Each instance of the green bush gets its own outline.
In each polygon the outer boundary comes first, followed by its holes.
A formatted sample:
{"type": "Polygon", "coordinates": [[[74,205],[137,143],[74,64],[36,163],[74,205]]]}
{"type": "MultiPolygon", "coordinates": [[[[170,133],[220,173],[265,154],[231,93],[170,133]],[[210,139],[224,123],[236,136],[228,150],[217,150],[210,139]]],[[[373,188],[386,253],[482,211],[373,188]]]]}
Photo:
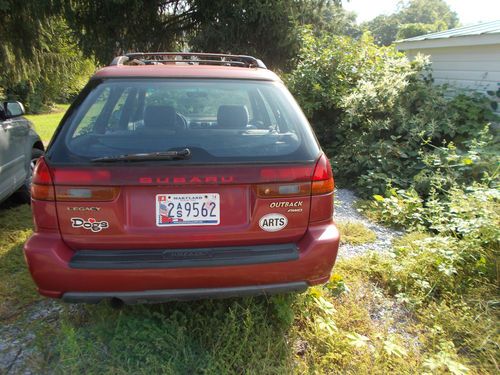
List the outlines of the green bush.
{"type": "Polygon", "coordinates": [[[414,187],[421,192],[428,193],[428,182],[425,173],[427,159],[438,158],[442,148],[454,148],[457,156],[472,151],[471,139],[488,138],[489,130],[484,131],[486,124],[494,118],[487,104],[488,100],[480,96],[470,96],[460,95],[450,100],[445,97],[443,88],[433,86],[427,59],[420,57],[411,62],[402,54],[389,47],[378,48],[367,34],[356,41],[348,37],[328,35],[316,38],[310,29],[305,29],[302,35],[302,47],[296,68],[287,78],[288,84],[309,118],[325,150],[332,159],[332,165],[338,180],[356,188],[361,195],[383,194],[389,184],[397,188],[407,188],[413,185],[416,177],[421,182],[414,187]]]}
{"type": "Polygon", "coordinates": [[[492,371],[498,364],[497,344],[491,331],[498,322],[494,310],[498,303],[498,261],[500,253],[500,194],[498,187],[500,156],[498,138],[489,123],[494,119],[485,97],[459,95],[451,99],[445,96],[445,87],[432,86],[432,76],[426,60],[422,56],[411,62],[391,48],[377,48],[366,35],[356,42],[346,37],[332,36],[315,37],[307,28],[303,34],[303,44],[297,67],[287,78],[289,85],[303,107],[332,162],[337,179],[363,196],[373,196],[374,200],[360,207],[371,218],[412,232],[394,243],[392,252],[388,255],[370,254],[360,258],[360,269],[408,307],[422,323],[425,351],[432,354],[425,359],[423,366],[428,373],[451,372],[457,374],[466,373],[468,361],[483,374],[492,371]]]}
{"type": "Polygon", "coordinates": [[[390,269],[390,284],[395,290],[396,294],[412,303],[418,304],[441,298],[444,294],[461,294],[467,288],[480,281],[482,268],[480,261],[482,254],[482,249],[472,243],[460,241],[453,237],[445,236],[430,236],[423,239],[410,242],[405,245],[395,247],[394,252],[398,262],[390,269]]]}
{"type": "MultiPolygon", "coordinates": [[[[448,171],[441,167],[434,170],[429,166],[430,192],[427,197],[420,196],[415,189],[402,190],[388,189],[385,196],[376,195],[374,201],[362,207],[370,217],[390,225],[394,225],[414,231],[395,242],[390,256],[382,258],[374,255],[368,256],[366,272],[411,308],[427,331],[428,342],[423,344],[432,351],[443,349],[440,354],[428,359],[427,367],[432,371],[458,364],[446,353],[455,352],[464,353],[476,367],[486,373],[493,371],[498,361],[498,349],[494,331],[498,323],[499,278],[500,236],[500,193],[498,189],[498,173],[492,170],[498,165],[498,155],[495,162],[493,158],[481,168],[492,171],[481,173],[485,176],[481,183],[466,182],[470,173],[470,163],[457,163],[458,167],[448,171]]],[[[444,159],[456,164],[455,155],[452,151],[444,159]]],[[[478,159],[488,152],[478,152],[478,159]]]]}

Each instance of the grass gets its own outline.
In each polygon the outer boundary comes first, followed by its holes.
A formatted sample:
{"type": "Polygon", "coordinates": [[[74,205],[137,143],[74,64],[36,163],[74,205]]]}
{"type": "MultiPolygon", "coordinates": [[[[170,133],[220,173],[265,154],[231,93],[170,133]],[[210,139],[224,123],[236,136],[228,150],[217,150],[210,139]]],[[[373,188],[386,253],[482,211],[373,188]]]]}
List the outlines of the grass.
{"type": "Polygon", "coordinates": [[[359,273],[353,272],[348,262],[342,262],[329,285],[312,288],[306,293],[294,295],[167,304],[152,306],[127,306],[120,310],[113,310],[104,304],[77,309],[66,307],[58,330],[45,327],[39,327],[39,348],[42,352],[38,372],[99,374],[97,373],[136,374],[156,373],[173,374],[227,374],[360,373],[386,374],[396,369],[401,373],[416,373],[422,362],[422,357],[415,345],[414,327],[396,310],[397,314],[392,313],[393,302],[359,273]],[[346,274],[345,281],[339,274],[346,274]]]}
{"type": "Polygon", "coordinates": [[[0,206],[0,318],[0,322],[11,319],[21,313],[22,309],[31,303],[40,299],[25,264],[22,253],[22,246],[32,232],[32,221],[30,209],[28,205],[15,205],[12,198],[0,206]]]}
{"type": "Polygon", "coordinates": [[[472,369],[470,373],[489,373],[476,370],[469,362],[466,352],[452,355],[436,337],[436,322],[447,329],[463,319],[452,309],[448,312],[438,308],[435,322],[429,321],[431,315],[427,314],[422,318],[413,315],[385,289],[383,280],[374,276],[385,272],[385,261],[366,256],[339,261],[330,280],[326,285],[313,287],[303,294],[278,296],[137,306],[126,306],[118,311],[106,304],[78,306],[59,304],[63,311],[55,317],[48,317],[28,322],[28,306],[39,300],[23,260],[21,248],[32,229],[29,207],[6,202],[0,208],[0,291],[2,299],[0,321],[4,324],[20,324],[23,331],[36,333],[37,355],[31,355],[29,364],[34,373],[142,374],[151,373],[176,374],[292,374],[315,373],[378,374],[449,373],[448,368],[464,363],[472,369]]]}
{"type": "MultiPolygon", "coordinates": [[[[49,359],[41,368],[42,372],[52,370],[58,373],[140,373],[195,374],[199,373],[220,374],[249,372],[257,374],[288,373],[292,369],[286,337],[290,323],[280,319],[276,303],[263,298],[223,300],[146,306],[126,307],[118,312],[105,305],[87,306],[76,314],[69,311],[64,312],[60,332],[48,335],[54,345],[48,347],[45,342],[41,345],[46,351],[44,357],[49,359]]],[[[289,304],[282,297],[283,304],[286,308],[289,304]]]]}
{"type": "Polygon", "coordinates": [[[57,104],[52,111],[46,114],[28,115],[24,116],[28,119],[34,123],[35,129],[40,136],[42,141],[45,145],[49,142],[55,130],[67,109],[68,109],[69,105],[65,104],[57,104]]]}
{"type": "MultiPolygon", "coordinates": [[[[25,264],[22,253],[22,246],[32,232],[32,224],[31,211],[28,205],[19,205],[15,203],[15,198],[12,198],[0,205],[0,322],[14,319],[23,312],[23,308],[40,299],[25,264]]],[[[27,118],[34,123],[35,128],[45,144],[49,142],[54,131],[69,105],[56,105],[52,113],[37,115],[28,115],[27,118]]]]}
{"type": "MultiPolygon", "coordinates": [[[[29,207],[8,201],[0,206],[0,325],[16,325],[20,330],[19,336],[35,333],[35,350],[29,357],[29,366],[33,373],[142,374],[156,373],[169,374],[401,374],[427,373],[431,374],[482,374],[495,373],[494,367],[485,364],[498,362],[498,354],[491,350],[497,337],[495,330],[495,305],[473,308],[445,301],[430,304],[424,309],[408,310],[405,303],[394,296],[387,284],[391,259],[372,254],[339,260],[327,285],[310,288],[306,293],[271,297],[239,298],[217,301],[201,301],[125,307],[117,311],[106,304],[77,306],[54,303],[63,311],[32,320],[33,312],[47,306],[34,304],[40,301],[23,260],[22,245],[33,229],[29,207]],[[484,354],[472,352],[466,348],[484,348],[484,354]],[[464,342],[455,348],[453,342],[464,342]]],[[[369,231],[356,223],[340,226],[344,236],[370,238],[369,231]]],[[[428,235],[415,233],[401,238],[395,246],[406,246],[428,235]]]]}
{"type": "Polygon", "coordinates": [[[376,235],[373,231],[366,227],[366,225],[361,222],[357,221],[348,221],[344,222],[338,222],[337,225],[339,229],[341,236],[341,243],[345,244],[358,245],[375,242],[376,238],[376,235]]]}
{"type": "Polygon", "coordinates": [[[306,294],[281,296],[165,304],[150,306],[126,306],[120,310],[111,309],[107,304],[80,306],[62,305],[63,311],[58,318],[46,318],[26,323],[29,305],[41,299],[37,294],[23,260],[22,245],[31,232],[32,228],[29,206],[6,202],[0,208],[0,291],[2,299],[0,321],[5,324],[23,324],[21,329],[35,332],[39,355],[32,356],[29,363],[35,373],[104,373],[225,374],[353,373],[387,373],[394,367],[408,373],[416,371],[421,363],[420,353],[412,348],[413,334],[396,332],[407,332],[411,325],[399,324],[400,318],[393,315],[389,307],[382,317],[380,307],[395,303],[347,261],[340,262],[330,282],[325,286],[311,288],[306,294]],[[387,339],[407,354],[404,358],[388,353],[384,345],[387,339]]]}
{"type": "MultiPolygon", "coordinates": [[[[22,246],[32,232],[32,224],[31,211],[28,205],[17,205],[14,198],[12,198],[0,205],[0,317],[0,321],[8,317],[15,316],[19,308],[39,299],[26,267],[22,254],[22,246]]],[[[48,114],[34,115],[27,115],[26,118],[33,122],[36,129],[45,144],[48,143],[54,131],[69,105],[60,104],[55,106],[54,110],[48,114]]]]}

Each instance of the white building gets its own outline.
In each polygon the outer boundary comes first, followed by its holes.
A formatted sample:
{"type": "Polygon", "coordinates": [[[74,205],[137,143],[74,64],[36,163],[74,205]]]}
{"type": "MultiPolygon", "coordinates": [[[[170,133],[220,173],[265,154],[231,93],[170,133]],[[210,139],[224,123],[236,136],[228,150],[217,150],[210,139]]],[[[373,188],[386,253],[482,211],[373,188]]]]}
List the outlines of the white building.
{"type": "Polygon", "coordinates": [[[397,49],[405,52],[410,59],[414,58],[418,53],[430,56],[432,67],[432,73],[435,84],[449,84],[451,93],[459,91],[477,91],[486,94],[492,102],[492,107],[500,114],[500,20],[452,29],[402,40],[396,42],[397,49]]]}

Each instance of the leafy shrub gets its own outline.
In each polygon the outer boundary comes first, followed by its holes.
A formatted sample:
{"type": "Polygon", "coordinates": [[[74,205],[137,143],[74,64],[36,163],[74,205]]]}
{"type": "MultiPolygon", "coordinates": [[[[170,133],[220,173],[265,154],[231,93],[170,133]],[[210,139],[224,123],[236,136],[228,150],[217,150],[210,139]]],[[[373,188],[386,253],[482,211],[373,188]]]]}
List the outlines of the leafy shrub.
{"type": "MultiPolygon", "coordinates": [[[[387,196],[374,195],[375,201],[369,203],[372,207],[371,217],[381,222],[389,224],[393,226],[418,230],[422,229],[423,225],[423,200],[414,189],[404,190],[396,190],[394,187],[387,190],[387,196]]],[[[362,206],[361,211],[365,210],[362,206]]]]}
{"type": "MultiPolygon", "coordinates": [[[[418,304],[431,299],[436,299],[447,293],[460,293],[462,288],[471,286],[469,280],[478,275],[477,266],[482,252],[476,247],[466,247],[464,243],[452,237],[442,236],[431,236],[426,238],[412,242],[404,246],[395,247],[394,251],[398,262],[392,267],[390,275],[391,283],[395,288],[400,297],[405,298],[410,302],[418,304]]],[[[474,282],[478,281],[477,277],[474,282]]]]}
{"type": "Polygon", "coordinates": [[[411,62],[402,54],[389,47],[378,48],[367,34],[357,40],[353,40],[348,37],[328,35],[316,38],[310,29],[305,29],[302,35],[302,47],[296,68],[287,78],[288,84],[310,119],[323,146],[332,159],[332,165],[339,180],[347,182],[365,196],[384,193],[388,184],[400,188],[408,188],[413,185],[416,177],[421,181],[414,188],[429,189],[425,172],[427,159],[438,158],[442,148],[454,149],[458,157],[472,150],[471,139],[487,141],[489,134],[489,127],[485,132],[485,125],[494,118],[487,104],[488,100],[480,96],[470,96],[460,95],[450,100],[444,96],[445,88],[433,87],[428,62],[423,56],[411,62]]]}
{"type": "Polygon", "coordinates": [[[425,230],[466,240],[478,242],[481,247],[497,247],[500,240],[500,217],[499,213],[500,207],[500,193],[498,189],[479,184],[475,184],[464,188],[454,186],[447,191],[444,198],[433,190],[429,198],[424,201],[413,189],[407,190],[401,190],[389,189],[386,197],[375,195],[375,200],[363,206],[362,210],[370,210],[370,217],[384,223],[413,230],[425,230]]]}
{"type": "MultiPolygon", "coordinates": [[[[450,256],[458,256],[462,258],[464,268],[460,269],[459,275],[474,278],[488,275],[490,282],[496,281],[495,264],[499,255],[500,243],[500,193],[496,187],[490,187],[484,184],[476,184],[460,188],[457,184],[453,186],[445,193],[437,194],[435,185],[427,200],[422,199],[414,190],[389,190],[386,197],[375,196],[375,201],[362,209],[369,210],[371,217],[387,224],[394,225],[416,231],[425,231],[439,236],[434,238],[433,242],[439,238],[447,243],[441,243],[440,248],[454,251],[450,256]]],[[[428,250],[432,252],[433,248],[430,243],[420,240],[414,240],[410,246],[395,246],[396,254],[407,254],[402,249],[413,249],[419,253],[411,253],[411,262],[416,261],[420,254],[425,257],[424,253],[428,250]]],[[[440,265],[446,263],[437,252],[433,256],[440,265]]],[[[459,283],[463,281],[453,280],[459,283]]]]}
{"type": "MultiPolygon", "coordinates": [[[[391,48],[376,48],[367,35],[355,42],[346,37],[331,36],[315,37],[306,29],[303,35],[303,46],[296,69],[287,77],[289,85],[303,107],[327,153],[331,156],[337,179],[357,189],[363,197],[373,196],[374,200],[361,206],[370,218],[411,231],[393,245],[393,251],[387,256],[372,254],[361,257],[359,269],[409,307],[423,324],[426,356],[421,370],[425,373],[448,372],[462,374],[468,371],[460,357],[467,356],[482,373],[492,371],[498,362],[497,346],[491,332],[498,322],[492,310],[498,305],[498,261],[500,253],[500,194],[498,190],[500,155],[498,137],[489,123],[495,119],[489,108],[489,101],[480,95],[459,95],[451,99],[445,96],[446,87],[432,86],[432,76],[426,60],[422,56],[411,62],[391,48]],[[478,320],[479,315],[485,322],[484,327],[478,320]]],[[[365,346],[367,341],[353,333],[347,340],[365,346]]]]}
{"type": "Polygon", "coordinates": [[[421,341],[425,349],[437,353],[427,358],[425,365],[428,369],[435,361],[434,365],[446,365],[438,359],[450,358],[455,364],[457,360],[449,353],[458,352],[469,357],[470,361],[477,369],[477,373],[485,374],[497,372],[496,362],[498,357],[497,337],[498,319],[495,315],[494,301],[481,300],[481,295],[491,295],[491,290],[479,288],[472,295],[466,296],[469,300],[462,298],[451,299],[447,298],[437,302],[432,302],[418,310],[418,316],[423,326],[427,327],[426,339],[421,341]],[[474,304],[471,300],[478,301],[474,304]]]}
{"type": "Polygon", "coordinates": [[[457,359],[457,353],[464,353],[481,373],[493,372],[498,361],[497,346],[493,332],[498,323],[494,307],[498,305],[498,267],[500,252],[500,193],[498,189],[498,166],[500,161],[498,146],[489,130],[486,126],[476,138],[464,139],[460,150],[453,142],[418,151],[424,168],[416,175],[408,189],[401,189],[388,185],[385,195],[375,195],[374,200],[360,206],[372,219],[417,232],[410,233],[394,243],[392,257],[369,256],[367,272],[413,310],[427,331],[426,350],[436,353],[425,359],[424,368],[431,373],[445,371],[456,373],[466,373],[465,367],[457,359]]]}
{"type": "Polygon", "coordinates": [[[365,373],[376,374],[399,373],[418,373],[422,363],[417,349],[411,346],[399,330],[387,329],[391,324],[389,320],[379,319],[373,316],[375,311],[386,301],[385,296],[379,294],[377,288],[350,270],[350,260],[346,263],[341,262],[337,269],[346,276],[346,281],[338,274],[334,274],[326,285],[313,287],[296,299],[294,307],[295,311],[295,323],[289,337],[294,343],[296,355],[294,359],[295,369],[294,373],[365,373]]]}
{"type": "MultiPolygon", "coordinates": [[[[498,324],[495,308],[498,304],[498,267],[500,252],[500,193],[497,187],[498,175],[490,173],[483,183],[461,184],[453,182],[447,190],[442,189],[443,176],[454,176],[438,169],[432,174],[429,197],[420,197],[415,189],[403,190],[389,189],[385,196],[375,196],[375,200],[363,208],[373,218],[388,224],[418,231],[404,236],[393,244],[393,251],[390,257],[370,256],[365,260],[367,272],[414,311],[428,332],[429,342],[424,344],[437,354],[426,359],[424,366],[431,372],[446,370],[458,373],[465,372],[454,356],[455,352],[465,353],[477,367],[488,373],[494,369],[498,360],[497,345],[493,331],[498,324]]],[[[466,180],[467,169],[455,176],[457,181],[466,180]]]]}

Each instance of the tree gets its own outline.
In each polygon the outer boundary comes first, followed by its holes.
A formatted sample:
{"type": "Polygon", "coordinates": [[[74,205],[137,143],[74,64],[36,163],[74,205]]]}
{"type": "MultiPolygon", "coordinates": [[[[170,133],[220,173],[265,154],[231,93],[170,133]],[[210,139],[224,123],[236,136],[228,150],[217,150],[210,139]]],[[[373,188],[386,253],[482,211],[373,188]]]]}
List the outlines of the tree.
{"type": "Polygon", "coordinates": [[[0,16],[2,20],[0,24],[0,90],[2,95],[23,101],[29,111],[37,111],[55,100],[65,100],[80,89],[94,68],[93,62],[82,55],[65,20],[61,16],[61,1],[55,0],[38,0],[26,1],[0,0],[0,16]]]}
{"type": "Polygon", "coordinates": [[[444,22],[448,28],[452,28],[458,26],[459,19],[457,13],[451,10],[448,4],[443,0],[408,0],[408,1],[400,3],[400,11],[398,13],[403,24],[410,23],[434,24],[437,22],[444,22]]]}
{"type": "Polygon", "coordinates": [[[360,35],[360,30],[356,27],[353,14],[345,11],[340,6],[341,0],[168,0],[109,0],[105,1],[83,0],[35,0],[19,2],[12,0],[0,0],[0,44],[0,58],[3,68],[0,72],[0,86],[8,95],[20,98],[37,107],[52,100],[62,92],[61,87],[55,90],[53,84],[61,81],[64,71],[68,73],[65,80],[77,79],[75,71],[87,71],[89,61],[82,56],[93,58],[100,64],[108,64],[114,56],[133,51],[156,51],[189,49],[211,52],[223,52],[241,54],[252,54],[262,58],[271,68],[290,69],[300,45],[298,31],[302,25],[313,24],[315,32],[325,31],[335,34],[360,35]]]}
{"type": "Polygon", "coordinates": [[[28,74],[36,73],[40,68],[37,64],[33,64],[33,60],[36,56],[37,52],[41,46],[39,36],[45,23],[44,20],[56,13],[57,5],[55,1],[49,0],[26,1],[6,0],[0,0],[0,63],[2,68],[0,72],[0,82],[5,79],[16,80],[26,78],[28,74]]]}
{"type": "MultiPolygon", "coordinates": [[[[308,23],[319,24],[326,20],[321,12],[328,7],[340,4],[340,0],[156,0],[110,0],[103,2],[97,2],[93,0],[81,0],[77,1],[65,0],[65,14],[70,26],[77,36],[80,45],[85,54],[95,56],[100,63],[108,63],[112,57],[126,52],[146,50],[151,51],[176,50],[187,48],[198,51],[215,52],[229,52],[239,54],[254,54],[264,59],[270,66],[283,68],[298,49],[297,26],[308,23]]],[[[347,17],[338,6],[335,12],[330,11],[330,17],[343,17],[343,25],[353,25],[353,16],[347,17]]],[[[329,27],[335,24],[329,19],[329,27]]]]}
{"type": "Polygon", "coordinates": [[[104,1],[81,0],[77,1],[66,1],[65,14],[69,24],[75,34],[84,53],[89,56],[95,56],[98,61],[103,64],[108,64],[113,57],[127,52],[142,51],[159,51],[176,49],[181,42],[184,33],[193,29],[197,21],[197,8],[192,6],[192,1],[172,0],[110,0],[104,1]]]}
{"type": "Polygon", "coordinates": [[[434,24],[416,23],[410,23],[401,25],[397,33],[396,39],[399,40],[405,39],[434,32],[446,30],[449,27],[443,22],[439,22],[434,24]]]}
{"type": "Polygon", "coordinates": [[[197,24],[188,42],[194,50],[241,54],[251,54],[262,58],[269,67],[284,69],[290,66],[290,62],[299,49],[298,26],[306,24],[333,23],[321,14],[325,9],[339,3],[339,1],[317,0],[278,0],[274,1],[264,0],[217,0],[211,1],[195,0],[191,3],[196,10],[197,24]]]}
{"type": "Polygon", "coordinates": [[[370,31],[373,37],[375,42],[379,45],[386,46],[390,45],[394,41],[397,34],[401,26],[401,22],[398,18],[393,15],[381,15],[368,22],[363,24],[362,27],[370,31]]]}
{"type": "Polygon", "coordinates": [[[295,49],[295,37],[292,26],[291,17],[293,2],[288,0],[279,0],[275,2],[254,0],[220,0],[211,2],[196,1],[198,24],[189,41],[194,50],[213,52],[255,55],[261,58],[270,66],[282,65],[283,61],[289,56],[288,51],[295,49]]]}
{"type": "Polygon", "coordinates": [[[444,0],[410,0],[400,2],[398,11],[393,14],[387,16],[383,15],[377,17],[371,21],[364,23],[363,27],[371,32],[376,42],[380,45],[389,45],[397,39],[402,39],[433,32],[444,30],[458,26],[459,19],[457,13],[453,11],[444,0]]]}
{"type": "Polygon", "coordinates": [[[317,7],[311,10],[310,14],[306,19],[302,19],[301,25],[309,24],[313,27],[315,35],[318,36],[325,33],[336,35],[345,35],[357,38],[361,36],[362,32],[361,28],[356,23],[356,13],[345,10],[340,3],[333,2],[325,4],[323,7],[317,7]]]}
{"type": "Polygon", "coordinates": [[[54,101],[66,101],[72,96],[79,92],[95,69],[95,65],[91,59],[85,58],[78,48],[71,32],[64,19],[60,17],[53,16],[45,20],[41,25],[35,47],[32,48],[31,55],[21,59],[22,63],[26,68],[22,74],[16,74],[16,64],[13,64],[12,69],[8,66],[3,69],[0,78],[0,85],[4,90],[4,95],[20,100],[25,104],[28,111],[37,112],[44,109],[54,101]]]}

